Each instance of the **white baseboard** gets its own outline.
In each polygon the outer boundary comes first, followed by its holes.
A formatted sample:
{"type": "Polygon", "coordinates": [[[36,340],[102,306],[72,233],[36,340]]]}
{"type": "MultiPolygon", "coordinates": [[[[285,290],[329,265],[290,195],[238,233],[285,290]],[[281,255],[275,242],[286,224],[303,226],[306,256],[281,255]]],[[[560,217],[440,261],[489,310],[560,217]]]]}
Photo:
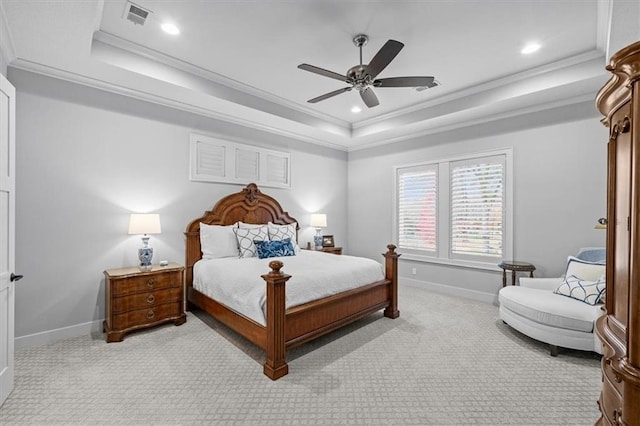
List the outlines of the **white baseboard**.
{"type": "Polygon", "coordinates": [[[399,284],[431,290],[438,293],[470,299],[498,306],[498,298],[497,294],[489,293],[441,284],[417,280],[409,278],[401,277],[399,279],[399,284]]]}
{"type": "Polygon", "coordinates": [[[89,322],[75,325],[46,331],[18,337],[14,338],[15,349],[16,351],[36,346],[44,345],[62,339],[87,335],[94,333],[98,333],[102,332],[102,326],[103,320],[97,320],[89,322]]]}
{"type": "MultiPolygon", "coordinates": [[[[101,333],[103,320],[96,320],[89,322],[75,325],[18,337],[15,338],[15,350],[25,349],[31,347],[48,344],[62,339],[87,335],[94,333],[101,333]]],[[[401,277],[399,280],[400,285],[406,285],[421,288],[448,295],[470,299],[490,304],[497,305],[497,295],[473,290],[401,277]]]]}

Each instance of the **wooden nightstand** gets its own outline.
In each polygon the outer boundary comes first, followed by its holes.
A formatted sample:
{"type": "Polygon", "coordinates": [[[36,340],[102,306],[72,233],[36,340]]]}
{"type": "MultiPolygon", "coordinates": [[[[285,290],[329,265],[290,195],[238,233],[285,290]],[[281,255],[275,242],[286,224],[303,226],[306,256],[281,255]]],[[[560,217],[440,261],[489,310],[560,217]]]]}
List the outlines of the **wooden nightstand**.
{"type": "Polygon", "coordinates": [[[119,342],[123,340],[125,333],[135,330],[154,326],[166,322],[173,321],[175,325],[182,325],[186,320],[183,303],[183,280],[184,266],[174,263],[164,267],[153,265],[150,271],[142,271],[137,267],[130,267],[104,270],[105,278],[105,292],[106,296],[104,330],[107,342],[119,342]]]}
{"type": "Polygon", "coordinates": [[[312,247],[310,248],[304,248],[302,249],[313,251],[320,251],[328,253],[336,254],[337,255],[341,255],[342,253],[343,248],[341,247],[323,247],[319,249],[316,249],[312,247]]]}

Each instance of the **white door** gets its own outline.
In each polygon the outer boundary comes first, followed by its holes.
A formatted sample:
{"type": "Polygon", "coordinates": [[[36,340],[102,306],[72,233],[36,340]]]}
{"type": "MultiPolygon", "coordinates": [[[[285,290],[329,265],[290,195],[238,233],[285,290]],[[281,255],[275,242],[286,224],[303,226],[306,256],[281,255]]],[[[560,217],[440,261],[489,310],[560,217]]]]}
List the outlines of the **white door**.
{"type": "Polygon", "coordinates": [[[15,281],[20,278],[13,274],[15,263],[14,257],[15,249],[15,231],[14,226],[15,202],[15,89],[4,76],[0,74],[0,406],[4,403],[13,388],[14,382],[14,315],[15,281]]]}

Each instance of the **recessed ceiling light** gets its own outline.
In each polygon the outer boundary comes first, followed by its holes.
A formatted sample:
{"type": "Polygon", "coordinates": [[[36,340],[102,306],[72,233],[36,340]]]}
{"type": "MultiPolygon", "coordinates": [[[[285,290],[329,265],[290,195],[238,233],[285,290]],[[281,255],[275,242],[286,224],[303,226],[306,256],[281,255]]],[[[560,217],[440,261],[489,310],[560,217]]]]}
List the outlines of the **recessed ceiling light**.
{"type": "Polygon", "coordinates": [[[521,50],[521,54],[530,54],[535,52],[539,50],[541,46],[539,43],[533,42],[528,44],[521,50]]]}
{"type": "Polygon", "coordinates": [[[361,108],[358,106],[354,106],[351,108],[351,112],[353,113],[357,113],[361,112],[361,108]]]}
{"type": "Polygon", "coordinates": [[[174,24],[172,23],[166,22],[161,25],[162,30],[167,33],[171,35],[178,35],[180,32],[179,28],[174,24]]]}

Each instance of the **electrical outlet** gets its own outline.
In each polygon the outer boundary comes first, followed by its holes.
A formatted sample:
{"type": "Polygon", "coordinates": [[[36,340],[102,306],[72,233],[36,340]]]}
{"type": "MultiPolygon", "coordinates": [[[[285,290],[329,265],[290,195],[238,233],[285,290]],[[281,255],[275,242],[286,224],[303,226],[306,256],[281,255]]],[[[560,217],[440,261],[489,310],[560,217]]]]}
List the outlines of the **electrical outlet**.
{"type": "Polygon", "coordinates": [[[416,268],[412,268],[412,275],[416,275],[417,271],[416,268]]]}

